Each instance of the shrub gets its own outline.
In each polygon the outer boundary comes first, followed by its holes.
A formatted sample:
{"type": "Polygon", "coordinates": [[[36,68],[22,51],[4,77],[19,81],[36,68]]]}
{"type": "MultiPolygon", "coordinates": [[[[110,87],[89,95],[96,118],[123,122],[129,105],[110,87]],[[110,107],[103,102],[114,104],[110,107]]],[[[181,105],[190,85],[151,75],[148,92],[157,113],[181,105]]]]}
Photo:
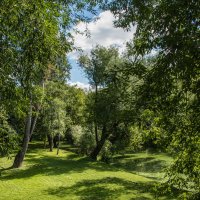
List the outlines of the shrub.
{"type": "Polygon", "coordinates": [[[95,146],[95,139],[93,133],[88,129],[79,125],[76,125],[71,128],[71,132],[73,140],[73,144],[77,147],[78,147],[78,153],[89,155],[92,150],[95,146]]]}
{"type": "Polygon", "coordinates": [[[18,145],[18,140],[19,138],[15,131],[10,125],[7,120],[7,115],[4,109],[2,108],[0,108],[0,155],[2,156],[6,156],[10,157],[10,156],[13,151],[13,150],[17,149],[18,145]]]}

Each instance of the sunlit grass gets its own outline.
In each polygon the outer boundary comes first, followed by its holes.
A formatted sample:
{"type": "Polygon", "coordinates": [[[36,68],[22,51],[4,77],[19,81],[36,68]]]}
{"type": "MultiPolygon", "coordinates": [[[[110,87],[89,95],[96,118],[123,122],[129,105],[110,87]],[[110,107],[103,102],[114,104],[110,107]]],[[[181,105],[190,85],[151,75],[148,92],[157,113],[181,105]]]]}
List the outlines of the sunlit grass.
{"type": "MultiPolygon", "coordinates": [[[[154,154],[145,152],[134,154],[126,154],[122,156],[116,156],[111,164],[107,164],[100,162],[94,162],[85,157],[81,157],[72,152],[66,147],[61,150],[59,156],[56,155],[56,151],[52,152],[42,149],[42,145],[39,149],[35,144],[32,144],[27,154],[23,167],[19,169],[14,169],[2,170],[2,175],[0,179],[0,200],[21,200],[26,199],[39,200],[68,199],[66,200],[81,199],[88,199],[93,200],[100,199],[125,199],[123,200],[133,199],[142,200],[155,199],[154,184],[162,179],[163,174],[162,169],[169,164],[171,158],[165,154],[155,153],[154,154]]],[[[12,160],[8,160],[4,158],[0,160],[1,167],[6,168],[12,165],[12,160]]],[[[176,199],[175,197],[171,197],[159,197],[159,199],[176,199]]]]}

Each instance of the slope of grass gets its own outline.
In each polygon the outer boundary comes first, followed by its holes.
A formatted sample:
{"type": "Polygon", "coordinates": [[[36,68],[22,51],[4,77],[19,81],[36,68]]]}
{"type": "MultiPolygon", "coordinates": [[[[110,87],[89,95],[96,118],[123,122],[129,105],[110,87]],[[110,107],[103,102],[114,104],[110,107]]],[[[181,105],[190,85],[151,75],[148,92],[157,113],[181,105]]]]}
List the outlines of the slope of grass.
{"type": "MultiPolygon", "coordinates": [[[[163,154],[140,153],[134,154],[126,154],[122,156],[116,156],[111,164],[107,164],[100,162],[94,162],[85,157],[81,157],[72,152],[67,148],[61,149],[60,153],[57,157],[55,152],[49,152],[41,148],[36,148],[34,143],[30,145],[30,149],[27,154],[23,167],[20,169],[5,169],[11,165],[12,160],[1,159],[0,164],[4,169],[2,172],[2,176],[0,178],[0,200],[48,200],[54,200],[64,199],[71,200],[75,199],[86,200],[95,200],[120,199],[127,200],[131,199],[140,200],[146,200],[155,199],[154,186],[152,185],[162,179],[162,169],[172,160],[167,155],[163,154]]],[[[159,199],[176,199],[176,197],[167,196],[159,197],[159,199]]]]}

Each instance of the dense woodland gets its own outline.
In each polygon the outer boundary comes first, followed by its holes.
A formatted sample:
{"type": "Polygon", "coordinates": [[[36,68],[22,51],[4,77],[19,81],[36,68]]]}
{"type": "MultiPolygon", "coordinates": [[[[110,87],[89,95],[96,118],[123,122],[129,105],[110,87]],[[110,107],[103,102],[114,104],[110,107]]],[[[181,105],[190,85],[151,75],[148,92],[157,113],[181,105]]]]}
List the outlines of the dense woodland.
{"type": "Polygon", "coordinates": [[[49,0],[0,0],[0,156],[13,159],[13,168],[21,168],[31,141],[40,141],[45,149],[59,153],[62,144],[69,144],[77,148],[76,154],[85,155],[98,162],[103,161],[109,165],[115,155],[124,153],[128,151],[139,152],[148,149],[155,151],[168,153],[173,158],[173,162],[165,171],[165,180],[157,186],[159,192],[169,192],[174,188],[179,189],[182,193],[181,199],[200,199],[200,193],[200,64],[199,60],[200,30],[200,0],[109,0],[83,1],[49,0]],[[130,31],[132,26],[136,26],[136,31],[133,35],[133,39],[126,44],[126,48],[123,53],[115,46],[106,47],[98,45],[92,49],[89,55],[82,51],[78,60],[79,67],[83,70],[91,86],[90,90],[85,90],[66,84],[70,77],[70,66],[66,55],[74,49],[72,32],[80,21],[89,22],[93,20],[86,13],[98,14],[99,10],[110,10],[115,16],[114,26],[130,31]]]}

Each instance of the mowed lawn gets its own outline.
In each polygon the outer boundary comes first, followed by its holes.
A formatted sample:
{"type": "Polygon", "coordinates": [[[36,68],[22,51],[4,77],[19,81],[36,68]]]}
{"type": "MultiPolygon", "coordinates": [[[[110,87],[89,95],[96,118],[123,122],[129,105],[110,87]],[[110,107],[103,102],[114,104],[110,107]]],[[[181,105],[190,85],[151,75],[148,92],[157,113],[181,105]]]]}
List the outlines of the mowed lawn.
{"type": "MultiPolygon", "coordinates": [[[[28,151],[23,167],[19,169],[5,169],[12,165],[12,160],[0,159],[0,165],[2,168],[2,174],[0,178],[0,200],[54,200],[64,199],[71,200],[76,199],[87,200],[93,200],[120,199],[127,200],[131,199],[140,200],[144,200],[155,199],[155,195],[154,184],[162,180],[164,174],[163,169],[173,160],[165,154],[161,153],[150,153],[146,152],[121,155],[115,157],[112,163],[108,164],[100,162],[95,162],[86,157],[81,157],[73,152],[69,146],[61,149],[58,157],[55,150],[52,152],[42,149],[42,145],[32,143],[28,151]]],[[[174,195],[173,195],[159,197],[158,199],[176,199],[178,198],[174,195]]]]}

